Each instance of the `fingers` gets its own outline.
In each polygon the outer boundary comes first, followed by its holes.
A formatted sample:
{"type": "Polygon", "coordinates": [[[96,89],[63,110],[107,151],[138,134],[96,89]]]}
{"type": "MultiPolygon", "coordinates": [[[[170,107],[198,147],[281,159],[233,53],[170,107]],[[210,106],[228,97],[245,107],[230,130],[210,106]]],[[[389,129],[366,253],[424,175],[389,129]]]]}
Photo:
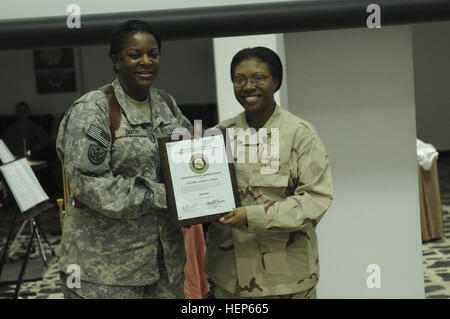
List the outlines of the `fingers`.
{"type": "Polygon", "coordinates": [[[247,216],[246,211],[244,207],[240,207],[235,209],[220,219],[219,222],[225,225],[229,225],[233,227],[239,228],[247,224],[247,216]]]}
{"type": "Polygon", "coordinates": [[[234,217],[235,213],[235,211],[233,211],[229,213],[220,219],[220,222],[224,224],[229,224],[233,222],[232,217],[234,217]]]}
{"type": "Polygon", "coordinates": [[[224,224],[225,225],[229,225],[233,227],[239,228],[245,225],[247,221],[245,211],[243,213],[242,210],[236,209],[230,213],[220,219],[220,223],[224,224]]]}

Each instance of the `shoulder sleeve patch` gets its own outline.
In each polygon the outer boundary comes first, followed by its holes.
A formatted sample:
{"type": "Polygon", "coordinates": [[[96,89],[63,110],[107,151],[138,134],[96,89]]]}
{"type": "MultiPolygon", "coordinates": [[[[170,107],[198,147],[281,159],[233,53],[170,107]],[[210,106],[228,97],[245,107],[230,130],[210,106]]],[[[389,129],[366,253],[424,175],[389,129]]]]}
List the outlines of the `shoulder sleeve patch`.
{"type": "Polygon", "coordinates": [[[106,150],[101,147],[102,146],[91,144],[89,147],[88,153],[88,157],[92,164],[97,165],[103,163],[104,159],[105,161],[106,154],[106,150]]]}
{"type": "Polygon", "coordinates": [[[87,135],[95,140],[105,147],[107,149],[109,148],[110,144],[110,138],[108,134],[101,129],[96,126],[92,124],[91,124],[87,131],[86,132],[87,135]]]}

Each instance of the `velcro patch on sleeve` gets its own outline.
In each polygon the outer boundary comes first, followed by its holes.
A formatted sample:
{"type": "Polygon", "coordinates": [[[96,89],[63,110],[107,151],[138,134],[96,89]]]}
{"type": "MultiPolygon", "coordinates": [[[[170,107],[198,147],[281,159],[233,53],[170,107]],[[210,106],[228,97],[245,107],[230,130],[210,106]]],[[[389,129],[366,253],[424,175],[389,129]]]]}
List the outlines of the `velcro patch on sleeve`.
{"type": "Polygon", "coordinates": [[[97,141],[107,149],[109,148],[110,144],[110,138],[108,134],[101,129],[96,126],[92,124],[91,124],[86,133],[87,135],[97,141]]]}
{"type": "Polygon", "coordinates": [[[89,147],[88,153],[88,157],[91,163],[95,165],[101,164],[105,160],[106,154],[106,150],[101,147],[101,146],[93,144],[92,143],[89,147]]]}

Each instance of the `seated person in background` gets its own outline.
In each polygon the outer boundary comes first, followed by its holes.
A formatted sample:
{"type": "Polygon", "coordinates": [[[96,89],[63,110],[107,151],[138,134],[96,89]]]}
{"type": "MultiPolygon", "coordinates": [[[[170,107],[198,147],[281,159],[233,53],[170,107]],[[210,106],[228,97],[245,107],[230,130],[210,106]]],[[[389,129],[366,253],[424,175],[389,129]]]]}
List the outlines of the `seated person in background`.
{"type": "Polygon", "coordinates": [[[37,123],[29,119],[30,111],[28,104],[24,102],[19,102],[16,106],[16,113],[15,113],[17,120],[6,128],[2,138],[13,154],[19,157],[25,156],[26,152],[31,151],[29,156],[35,159],[47,159],[49,150],[51,145],[50,138],[44,129],[37,123]]]}

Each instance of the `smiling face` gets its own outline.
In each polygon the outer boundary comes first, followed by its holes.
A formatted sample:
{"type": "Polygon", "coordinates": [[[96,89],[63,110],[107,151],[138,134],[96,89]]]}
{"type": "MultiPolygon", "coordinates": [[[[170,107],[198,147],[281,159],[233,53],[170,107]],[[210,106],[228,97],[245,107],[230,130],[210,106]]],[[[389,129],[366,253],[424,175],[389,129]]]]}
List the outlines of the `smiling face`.
{"type": "Polygon", "coordinates": [[[275,105],[274,97],[274,93],[278,84],[278,80],[271,75],[270,68],[266,62],[262,62],[257,59],[248,59],[241,62],[235,67],[234,78],[235,80],[240,78],[247,79],[247,83],[241,87],[234,87],[235,97],[244,108],[246,112],[253,115],[262,114],[271,114],[275,105]],[[250,80],[255,77],[262,76],[266,78],[263,84],[256,86],[250,80]]]}
{"type": "Polygon", "coordinates": [[[155,79],[159,70],[159,61],[160,57],[157,42],[153,36],[148,33],[142,32],[130,36],[123,46],[118,56],[113,55],[112,60],[118,75],[118,78],[125,92],[132,98],[140,101],[145,99],[148,95],[149,90],[155,79]]]}

